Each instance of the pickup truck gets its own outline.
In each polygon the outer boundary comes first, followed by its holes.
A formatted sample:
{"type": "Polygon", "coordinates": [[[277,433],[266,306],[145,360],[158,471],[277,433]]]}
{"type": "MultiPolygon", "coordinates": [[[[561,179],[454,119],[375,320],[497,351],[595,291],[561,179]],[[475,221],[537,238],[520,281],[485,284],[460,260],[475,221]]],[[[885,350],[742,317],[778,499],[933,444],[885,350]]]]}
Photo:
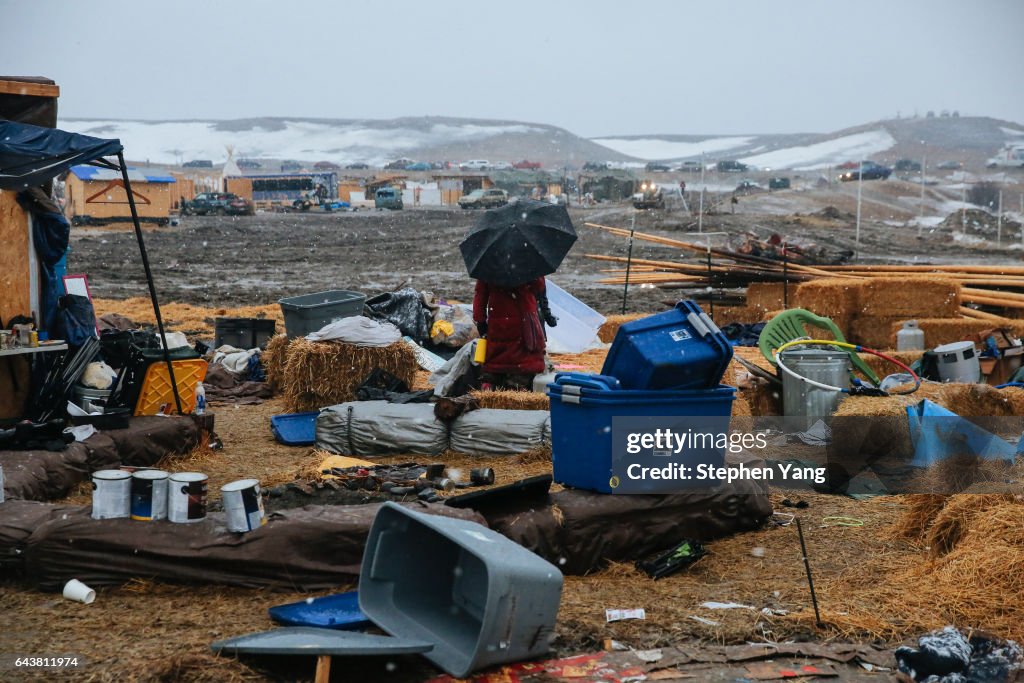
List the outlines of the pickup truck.
{"type": "Polygon", "coordinates": [[[458,200],[458,204],[464,209],[481,209],[501,207],[508,204],[508,195],[506,191],[498,189],[478,189],[471,192],[458,200]]]}
{"type": "Polygon", "coordinates": [[[231,193],[202,193],[197,195],[190,201],[184,202],[182,209],[182,215],[192,214],[201,215],[213,214],[218,215],[253,215],[254,207],[248,200],[231,193]]]}

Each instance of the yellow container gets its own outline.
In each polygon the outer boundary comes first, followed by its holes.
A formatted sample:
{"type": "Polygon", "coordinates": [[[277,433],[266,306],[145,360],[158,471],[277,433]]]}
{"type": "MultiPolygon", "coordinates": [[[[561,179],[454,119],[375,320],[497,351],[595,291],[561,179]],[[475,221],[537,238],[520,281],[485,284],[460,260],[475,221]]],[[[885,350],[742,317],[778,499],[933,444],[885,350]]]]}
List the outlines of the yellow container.
{"type": "MultiPolygon", "coordinates": [[[[156,415],[163,404],[169,404],[172,410],[176,410],[172,388],[165,362],[161,361],[152,364],[147,369],[142,388],[133,415],[156,415]]],[[[205,378],[208,363],[200,359],[171,361],[184,415],[192,413],[195,406],[195,391],[198,384],[205,378]]]]}
{"type": "Polygon", "coordinates": [[[480,338],[476,340],[476,345],[474,351],[473,362],[477,364],[483,364],[486,360],[486,351],[487,343],[485,338],[480,338]]]}

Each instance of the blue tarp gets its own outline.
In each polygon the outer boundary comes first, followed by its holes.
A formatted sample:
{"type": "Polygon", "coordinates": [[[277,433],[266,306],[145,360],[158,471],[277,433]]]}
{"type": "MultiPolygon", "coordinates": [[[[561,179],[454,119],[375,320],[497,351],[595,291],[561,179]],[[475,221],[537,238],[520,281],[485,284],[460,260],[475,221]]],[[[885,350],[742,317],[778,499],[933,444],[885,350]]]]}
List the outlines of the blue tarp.
{"type": "Polygon", "coordinates": [[[1008,442],[951,411],[926,399],[915,405],[906,408],[914,454],[911,466],[927,467],[951,457],[973,455],[986,459],[1000,459],[1013,462],[1016,448],[1008,442]]]}
{"type": "Polygon", "coordinates": [[[43,184],[77,164],[81,164],[120,152],[123,148],[119,140],[97,138],[54,129],[0,120],[0,190],[20,190],[43,184]]]}

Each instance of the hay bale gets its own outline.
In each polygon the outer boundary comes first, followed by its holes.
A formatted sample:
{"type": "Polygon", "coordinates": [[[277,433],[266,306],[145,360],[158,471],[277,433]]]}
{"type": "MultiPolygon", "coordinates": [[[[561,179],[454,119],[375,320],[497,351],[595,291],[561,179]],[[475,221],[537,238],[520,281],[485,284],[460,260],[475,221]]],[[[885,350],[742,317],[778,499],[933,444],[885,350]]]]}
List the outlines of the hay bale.
{"type": "Polygon", "coordinates": [[[415,355],[410,346],[400,340],[386,347],[364,347],[334,342],[311,342],[298,337],[288,346],[283,377],[283,387],[288,409],[293,412],[309,411],[355,399],[355,390],[375,368],[379,368],[392,374],[409,385],[413,384],[418,366],[415,355]]]}
{"type": "Polygon", "coordinates": [[[891,530],[894,536],[898,538],[915,539],[921,539],[931,522],[943,507],[948,497],[940,494],[910,494],[904,497],[906,509],[902,516],[893,526],[891,530]]]}
{"type": "Polygon", "coordinates": [[[752,283],[747,287],[746,296],[746,307],[768,311],[782,309],[788,304],[792,306],[797,286],[793,283],[771,282],[773,283],[752,283]]]}
{"type": "Polygon", "coordinates": [[[746,398],[741,397],[737,397],[733,403],[731,416],[740,417],[749,417],[753,415],[750,403],[746,398]]]}
{"type": "Polygon", "coordinates": [[[600,341],[611,344],[619,328],[622,324],[654,315],[653,313],[641,313],[639,314],[615,314],[606,317],[606,320],[599,329],[598,334],[600,341]]]}
{"type": "Polygon", "coordinates": [[[926,277],[901,276],[897,277],[875,277],[864,280],[860,287],[859,298],[860,309],[856,314],[871,316],[904,316],[904,319],[920,317],[944,318],[958,316],[961,303],[961,285],[955,281],[932,276],[926,277]]]}
{"type": "Polygon", "coordinates": [[[268,384],[275,393],[281,389],[284,376],[284,369],[289,341],[287,334],[280,334],[271,338],[268,342],[266,348],[261,355],[261,361],[264,367],[268,384]]]}
{"type": "Polygon", "coordinates": [[[498,390],[484,391],[479,390],[470,392],[470,396],[477,402],[479,408],[521,410],[550,410],[550,400],[545,394],[522,390],[498,390]]]}
{"type": "MultiPolygon", "coordinates": [[[[917,320],[919,327],[924,331],[926,347],[931,348],[943,344],[964,340],[997,327],[992,321],[962,317],[953,317],[943,318],[932,317],[917,320]]],[[[900,327],[894,324],[893,336],[900,327]]]]}
{"type": "Polygon", "coordinates": [[[860,311],[860,286],[864,280],[851,278],[829,278],[804,282],[797,287],[792,303],[794,307],[806,309],[818,315],[828,317],[834,320],[838,318],[847,320],[860,311]]]}
{"type": "Polygon", "coordinates": [[[765,320],[764,316],[765,310],[758,307],[744,306],[715,306],[713,319],[720,327],[731,323],[754,324],[765,320]]]}
{"type": "Polygon", "coordinates": [[[851,319],[847,340],[873,349],[884,350],[895,348],[895,333],[908,318],[901,316],[885,316],[857,315],[851,319]]]}
{"type": "MultiPolygon", "coordinates": [[[[902,372],[898,367],[888,361],[871,354],[863,353],[859,354],[859,356],[880,378],[890,374],[902,372]]],[[[908,366],[920,359],[923,355],[924,351],[905,351],[901,352],[893,351],[886,354],[890,356],[908,365],[908,366]]]]}
{"type": "Polygon", "coordinates": [[[743,399],[749,404],[750,413],[754,416],[777,416],[783,414],[782,397],[782,386],[762,380],[757,380],[751,387],[741,390],[736,400],[743,399]]]}

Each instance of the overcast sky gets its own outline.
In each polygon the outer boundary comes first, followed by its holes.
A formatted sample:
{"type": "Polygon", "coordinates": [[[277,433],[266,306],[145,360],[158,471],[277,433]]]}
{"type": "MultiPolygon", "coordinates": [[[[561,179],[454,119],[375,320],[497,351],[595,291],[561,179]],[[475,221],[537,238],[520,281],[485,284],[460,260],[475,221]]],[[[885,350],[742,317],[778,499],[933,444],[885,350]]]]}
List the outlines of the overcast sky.
{"type": "Polygon", "coordinates": [[[582,135],[827,132],[901,114],[945,109],[1024,122],[1024,0],[705,0],[449,2],[445,0],[406,1],[156,0],[0,0],[0,71],[15,75],[45,75],[61,85],[60,113],[67,117],[167,119],[271,116],[365,118],[431,115],[517,120],[558,125],[582,135]]]}

